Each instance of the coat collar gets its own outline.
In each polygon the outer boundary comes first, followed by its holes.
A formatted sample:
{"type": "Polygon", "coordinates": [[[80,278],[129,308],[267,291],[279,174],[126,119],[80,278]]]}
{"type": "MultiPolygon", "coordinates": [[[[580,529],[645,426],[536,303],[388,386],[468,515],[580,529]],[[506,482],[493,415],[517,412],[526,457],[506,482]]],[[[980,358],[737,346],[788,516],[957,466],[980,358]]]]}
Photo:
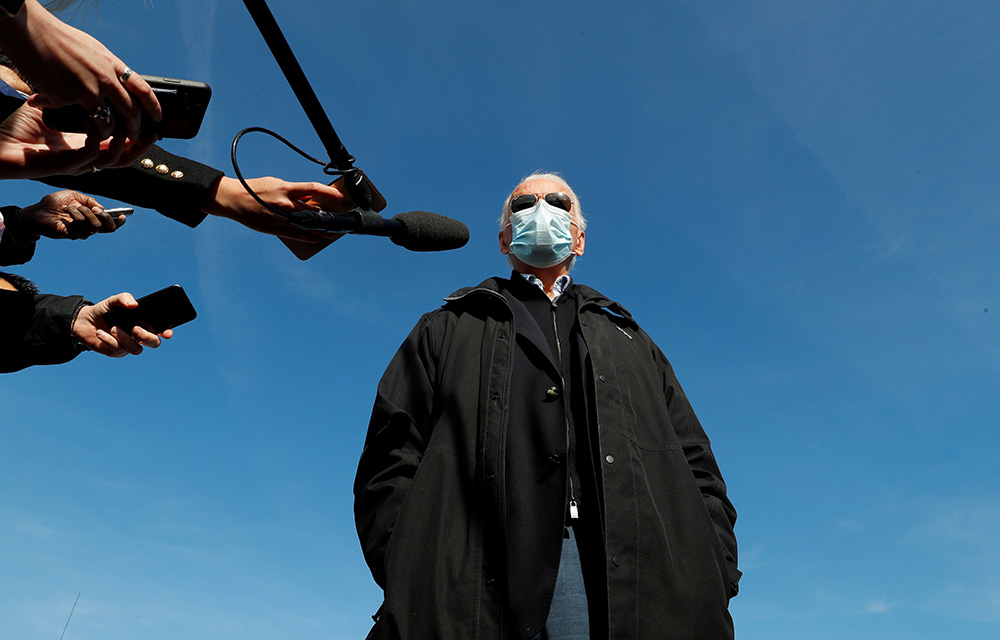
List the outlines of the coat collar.
{"type": "MultiPolygon", "coordinates": [[[[457,290],[444,299],[446,306],[452,304],[471,304],[485,296],[500,300],[507,304],[501,293],[502,286],[506,279],[498,277],[492,277],[485,280],[475,287],[467,287],[457,290]]],[[[623,305],[608,298],[598,291],[590,287],[574,282],[574,288],[577,294],[583,298],[582,310],[592,305],[618,316],[635,326],[638,326],[631,314],[623,305]]]]}

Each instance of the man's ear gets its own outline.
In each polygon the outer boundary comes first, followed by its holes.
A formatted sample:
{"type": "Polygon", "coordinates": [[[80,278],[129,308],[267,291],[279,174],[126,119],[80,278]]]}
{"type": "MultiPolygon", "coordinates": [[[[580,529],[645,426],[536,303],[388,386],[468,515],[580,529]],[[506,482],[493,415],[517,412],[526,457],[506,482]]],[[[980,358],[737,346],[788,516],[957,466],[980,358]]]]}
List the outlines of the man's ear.
{"type": "Polygon", "coordinates": [[[510,240],[507,238],[506,229],[499,231],[499,245],[501,254],[506,255],[510,255],[510,240]]]}
{"type": "Polygon", "coordinates": [[[585,231],[579,231],[578,237],[574,242],[572,253],[578,256],[582,256],[584,254],[585,244],[585,231]]]}

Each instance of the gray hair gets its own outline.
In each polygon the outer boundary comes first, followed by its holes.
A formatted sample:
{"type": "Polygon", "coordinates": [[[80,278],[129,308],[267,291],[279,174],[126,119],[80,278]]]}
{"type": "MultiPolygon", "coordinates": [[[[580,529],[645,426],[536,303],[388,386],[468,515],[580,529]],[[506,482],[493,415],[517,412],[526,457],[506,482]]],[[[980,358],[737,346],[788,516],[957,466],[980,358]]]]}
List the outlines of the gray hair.
{"type": "Polygon", "coordinates": [[[564,187],[566,193],[571,197],[574,219],[580,231],[585,230],[587,225],[579,198],[567,182],[560,174],[553,172],[537,171],[521,179],[512,191],[507,197],[504,203],[499,221],[500,230],[502,230],[508,225],[511,212],[510,208],[513,192],[517,187],[530,180],[547,180],[559,183],[564,187]]]}
{"type": "MultiPolygon", "coordinates": [[[[67,18],[73,18],[79,14],[85,18],[93,9],[96,13],[100,0],[41,0],[42,4],[53,14],[60,14],[65,13],[67,18]]],[[[153,7],[153,0],[143,0],[144,7],[153,7]]]]}
{"type": "Polygon", "coordinates": [[[99,0],[49,0],[42,3],[50,12],[57,13],[65,11],[74,7],[73,15],[83,9],[85,14],[91,7],[87,5],[96,5],[99,0]]]}

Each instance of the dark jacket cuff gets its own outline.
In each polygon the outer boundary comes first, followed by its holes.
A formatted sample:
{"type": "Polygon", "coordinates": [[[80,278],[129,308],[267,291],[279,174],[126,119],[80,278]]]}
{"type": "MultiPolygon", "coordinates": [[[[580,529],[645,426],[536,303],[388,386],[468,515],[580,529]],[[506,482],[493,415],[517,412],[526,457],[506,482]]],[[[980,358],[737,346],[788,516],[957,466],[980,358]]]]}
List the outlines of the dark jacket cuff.
{"type": "Polygon", "coordinates": [[[8,206],[1,209],[4,221],[4,230],[0,240],[0,266],[5,266],[23,264],[29,261],[33,256],[35,249],[35,244],[39,236],[26,232],[21,224],[18,214],[20,208],[13,206],[8,206]]]}
{"type": "Polygon", "coordinates": [[[145,156],[128,167],[104,170],[75,176],[57,176],[41,180],[49,185],[82,191],[97,196],[113,198],[136,206],[149,208],[190,227],[196,227],[208,216],[201,211],[202,202],[216,183],[224,176],[223,172],[195,161],[172,154],[155,145],[145,156]]]}

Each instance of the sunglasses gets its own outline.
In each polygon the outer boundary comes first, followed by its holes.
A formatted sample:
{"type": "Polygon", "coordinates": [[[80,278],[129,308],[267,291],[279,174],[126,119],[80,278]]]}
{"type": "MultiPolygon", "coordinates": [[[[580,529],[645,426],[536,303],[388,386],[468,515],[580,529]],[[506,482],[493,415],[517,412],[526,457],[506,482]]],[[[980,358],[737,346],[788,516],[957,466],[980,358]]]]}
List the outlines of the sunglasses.
{"type": "MultiPolygon", "coordinates": [[[[550,193],[544,194],[544,200],[549,204],[570,213],[572,206],[572,198],[567,194],[559,192],[550,193]]],[[[512,199],[510,205],[511,212],[515,213],[533,207],[538,201],[538,194],[523,194],[512,199]]]]}

